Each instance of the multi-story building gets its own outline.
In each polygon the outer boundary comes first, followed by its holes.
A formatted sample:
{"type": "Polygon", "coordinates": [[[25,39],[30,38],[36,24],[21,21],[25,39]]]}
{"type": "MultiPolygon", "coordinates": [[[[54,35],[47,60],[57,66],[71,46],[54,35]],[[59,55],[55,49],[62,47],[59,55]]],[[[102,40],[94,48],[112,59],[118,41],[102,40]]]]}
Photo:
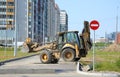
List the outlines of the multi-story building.
{"type": "Polygon", "coordinates": [[[14,16],[14,0],[1,0],[0,3],[0,24],[1,28],[6,29],[8,29],[13,28],[14,16]]]}
{"type": "Polygon", "coordinates": [[[106,39],[107,38],[109,42],[115,42],[116,32],[112,32],[112,33],[106,35],[106,39]]]}
{"type": "Polygon", "coordinates": [[[53,40],[57,32],[59,32],[60,26],[60,10],[58,6],[56,5],[54,0],[0,0],[0,31],[1,35],[0,36],[0,40],[4,39],[5,42],[6,38],[7,35],[7,40],[8,40],[8,36],[13,42],[14,38],[14,31],[16,26],[17,34],[17,41],[20,42],[24,42],[26,38],[30,38],[34,41],[38,42],[39,43],[43,43],[47,37],[49,41],[53,40]]]}
{"type": "MultiPolygon", "coordinates": [[[[19,22],[19,21],[18,19],[19,24],[18,27],[19,25],[19,29],[21,26],[21,30],[20,30],[18,35],[22,35],[24,33],[23,37],[19,37],[17,38],[22,39],[22,41],[29,37],[29,38],[33,38],[31,39],[36,42],[43,43],[47,37],[48,42],[49,41],[50,41],[54,39],[56,33],[55,32],[56,27],[55,22],[57,22],[55,18],[56,18],[55,15],[56,15],[55,12],[56,14],[55,9],[56,11],[55,6],[55,1],[53,0],[28,0],[24,1],[24,0],[22,1],[18,0],[21,1],[17,3],[19,3],[19,5],[21,4],[21,6],[19,6],[17,7],[25,7],[17,10],[23,11],[25,12],[23,16],[23,17],[23,19],[19,19],[22,20],[24,20],[19,22]],[[20,24],[24,21],[25,22],[24,27],[23,24],[20,24]],[[25,25],[26,23],[26,27],[25,25]],[[26,32],[26,36],[25,34],[26,32]],[[21,31],[23,32],[20,32],[21,31]]],[[[19,12],[18,17],[19,16],[18,18],[21,18],[22,16],[20,15],[19,14],[23,14],[19,12]]]]}
{"type": "Polygon", "coordinates": [[[65,10],[61,10],[60,13],[60,32],[64,31],[68,31],[68,16],[66,11],[65,10]]]}
{"type": "Polygon", "coordinates": [[[107,43],[108,41],[108,39],[103,37],[101,37],[97,39],[96,38],[95,43],[107,43]]]}
{"type": "Polygon", "coordinates": [[[48,27],[47,32],[48,32],[47,35],[49,41],[52,41],[54,37],[55,23],[55,1],[53,0],[46,0],[48,1],[47,6],[48,4],[47,9],[48,7],[47,14],[47,29],[48,27]]]}
{"type": "Polygon", "coordinates": [[[118,44],[120,44],[120,32],[118,32],[116,38],[115,42],[118,44]]]}
{"type": "Polygon", "coordinates": [[[56,3],[55,6],[55,33],[54,31],[55,35],[59,32],[60,32],[60,10],[58,5],[56,3]]]}
{"type": "Polygon", "coordinates": [[[28,18],[30,13],[29,14],[29,10],[28,10],[30,6],[29,5],[29,0],[15,0],[15,10],[16,8],[15,12],[16,16],[15,14],[16,18],[15,16],[16,20],[15,18],[16,22],[15,21],[16,25],[15,26],[17,30],[17,39],[18,37],[17,41],[20,42],[24,42],[24,40],[28,37],[30,32],[29,33],[29,29],[31,25],[28,24],[30,24],[29,21],[31,19],[28,18]]]}
{"type": "Polygon", "coordinates": [[[11,43],[13,40],[13,36],[14,32],[13,27],[14,29],[14,23],[15,19],[14,21],[15,12],[14,14],[15,9],[14,11],[15,5],[14,4],[14,0],[0,0],[0,43],[5,44],[5,41],[7,43],[11,43]]]}
{"type": "Polygon", "coordinates": [[[46,21],[47,17],[46,19],[47,11],[47,0],[34,0],[33,3],[33,11],[34,9],[33,15],[33,19],[32,17],[33,21],[33,27],[34,25],[33,30],[33,40],[39,43],[43,43],[44,40],[42,40],[46,38],[44,37],[47,36],[47,19],[46,21]]]}

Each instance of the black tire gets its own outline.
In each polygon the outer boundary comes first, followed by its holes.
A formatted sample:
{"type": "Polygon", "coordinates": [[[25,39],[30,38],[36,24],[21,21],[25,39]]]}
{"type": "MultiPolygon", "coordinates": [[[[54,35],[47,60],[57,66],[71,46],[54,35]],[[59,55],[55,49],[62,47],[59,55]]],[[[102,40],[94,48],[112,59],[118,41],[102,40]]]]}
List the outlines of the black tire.
{"type": "Polygon", "coordinates": [[[76,57],[75,52],[74,50],[70,48],[67,48],[63,50],[61,56],[61,57],[64,61],[71,62],[75,60],[75,55],[76,57]]]}
{"type": "Polygon", "coordinates": [[[74,62],[75,60],[76,62],[80,60],[80,58],[75,58],[74,62]]]}
{"type": "Polygon", "coordinates": [[[80,52],[81,57],[86,57],[87,53],[88,52],[84,50],[86,49],[81,49],[80,52]]]}
{"type": "Polygon", "coordinates": [[[40,60],[42,63],[47,64],[52,62],[52,52],[51,52],[47,50],[42,50],[40,54],[40,60]]]}
{"type": "Polygon", "coordinates": [[[51,59],[53,60],[52,63],[54,64],[58,63],[59,59],[51,59]]]}

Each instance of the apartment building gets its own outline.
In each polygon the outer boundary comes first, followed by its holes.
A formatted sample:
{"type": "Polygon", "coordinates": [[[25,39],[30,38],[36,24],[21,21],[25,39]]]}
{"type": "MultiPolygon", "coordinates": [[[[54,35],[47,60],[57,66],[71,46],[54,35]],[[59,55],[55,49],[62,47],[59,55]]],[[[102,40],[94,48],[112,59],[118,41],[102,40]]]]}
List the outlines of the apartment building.
{"type": "Polygon", "coordinates": [[[39,43],[43,43],[47,38],[47,41],[51,41],[55,38],[56,34],[56,33],[60,31],[60,10],[57,4],[55,4],[55,0],[0,0],[0,42],[2,43],[4,42],[5,44],[5,40],[13,42],[14,40],[15,34],[14,36],[15,30],[16,27],[17,35],[17,41],[20,42],[24,42],[26,38],[30,38],[34,41],[39,43]]]}
{"type": "Polygon", "coordinates": [[[65,10],[61,10],[60,13],[60,32],[67,31],[68,31],[68,16],[66,11],[65,10]]]}
{"type": "Polygon", "coordinates": [[[12,43],[13,39],[14,29],[13,31],[14,27],[14,20],[15,22],[14,17],[15,15],[14,10],[15,12],[14,8],[15,8],[14,0],[0,0],[0,45],[1,43],[4,44],[6,43],[4,42],[8,43],[12,43]],[[5,41],[6,40],[8,41],[5,41]]]}
{"type": "Polygon", "coordinates": [[[55,35],[59,32],[60,32],[60,9],[58,5],[56,3],[55,6],[55,33],[54,31],[55,35]]]}

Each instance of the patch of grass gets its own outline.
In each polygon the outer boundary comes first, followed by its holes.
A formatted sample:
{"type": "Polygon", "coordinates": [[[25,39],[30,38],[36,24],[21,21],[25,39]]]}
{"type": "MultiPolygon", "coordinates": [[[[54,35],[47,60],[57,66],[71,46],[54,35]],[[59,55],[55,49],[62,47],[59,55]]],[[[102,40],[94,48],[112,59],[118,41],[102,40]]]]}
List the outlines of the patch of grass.
{"type": "Polygon", "coordinates": [[[10,47],[12,48],[8,47],[4,48],[5,47],[1,47],[0,50],[0,61],[3,61],[15,58],[24,57],[22,56],[27,56],[32,55],[37,53],[26,53],[20,52],[20,48],[19,47],[17,53],[16,51],[16,56],[14,56],[14,48],[10,47]]]}
{"type": "MultiPolygon", "coordinates": [[[[113,51],[107,52],[100,50],[95,50],[95,70],[98,71],[111,71],[120,72],[120,52],[117,52],[113,51]]],[[[88,55],[84,58],[81,59],[82,63],[84,61],[92,61],[93,57],[93,55],[92,51],[89,51],[88,55]]]]}
{"type": "Polygon", "coordinates": [[[113,71],[120,72],[120,68],[117,67],[115,63],[105,62],[99,62],[101,63],[96,63],[95,65],[95,69],[98,71],[113,71]]]}
{"type": "Polygon", "coordinates": [[[115,63],[118,68],[120,69],[120,58],[115,62],[117,63],[115,63]]]}

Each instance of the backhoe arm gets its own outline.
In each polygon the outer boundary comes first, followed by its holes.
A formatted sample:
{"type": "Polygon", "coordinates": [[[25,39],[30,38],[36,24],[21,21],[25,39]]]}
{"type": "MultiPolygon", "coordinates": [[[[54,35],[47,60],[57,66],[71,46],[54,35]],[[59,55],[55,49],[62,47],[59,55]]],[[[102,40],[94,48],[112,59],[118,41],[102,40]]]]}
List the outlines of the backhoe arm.
{"type": "Polygon", "coordinates": [[[84,49],[85,53],[86,55],[87,53],[87,51],[91,49],[92,45],[92,43],[90,37],[90,33],[89,22],[88,21],[84,21],[84,27],[82,31],[82,34],[80,36],[82,44],[82,49],[84,49]]]}

